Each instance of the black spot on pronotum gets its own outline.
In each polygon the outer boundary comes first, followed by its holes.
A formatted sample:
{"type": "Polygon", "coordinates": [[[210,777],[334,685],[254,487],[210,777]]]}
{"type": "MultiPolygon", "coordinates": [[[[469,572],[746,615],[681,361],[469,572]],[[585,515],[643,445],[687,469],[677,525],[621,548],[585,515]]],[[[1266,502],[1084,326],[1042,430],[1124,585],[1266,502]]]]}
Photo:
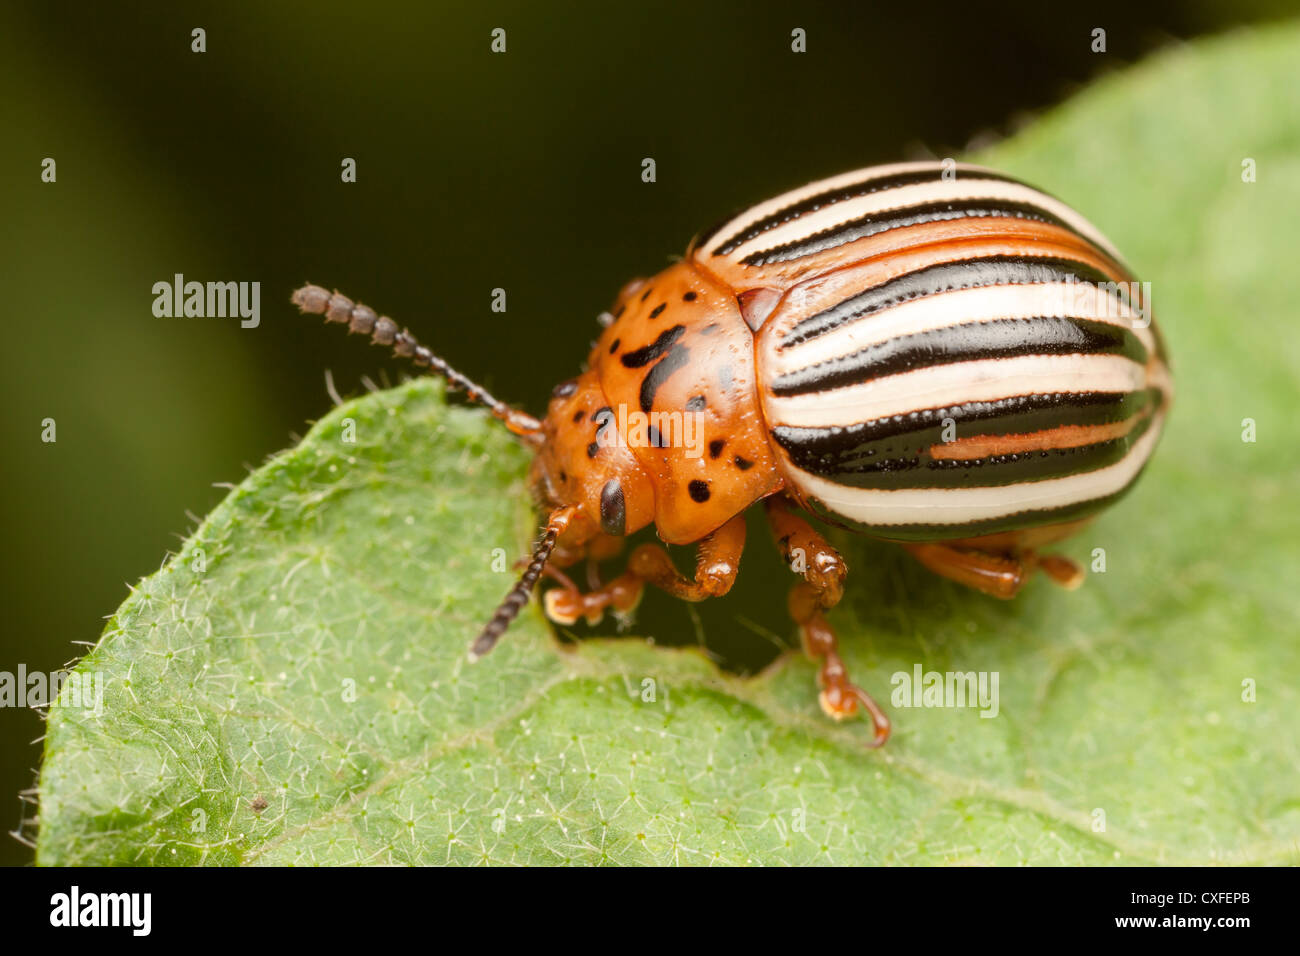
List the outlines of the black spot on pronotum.
{"type": "Polygon", "coordinates": [[[626,509],[624,496],[620,482],[616,479],[611,479],[602,487],[600,505],[600,518],[602,531],[606,534],[614,536],[623,536],[626,531],[626,509]]]}
{"type": "Polygon", "coordinates": [[[585,417],[585,410],[580,409],[574,413],[572,420],[575,424],[579,423],[583,421],[585,417]]]}
{"type": "Polygon", "coordinates": [[[687,411],[697,412],[702,410],[707,407],[707,401],[704,395],[697,395],[690,398],[685,405],[687,411]]]}
{"type": "Polygon", "coordinates": [[[649,287],[642,296],[640,300],[641,302],[645,302],[653,292],[653,287],[649,287]]]}
{"type": "Polygon", "coordinates": [[[564,398],[572,396],[577,390],[577,384],[576,380],[569,380],[556,385],[553,389],[552,395],[559,398],[564,398]]]}
{"type": "Polygon", "coordinates": [[[615,309],[614,314],[615,319],[621,318],[626,308],[626,304],[621,304],[615,309]]]}
{"type": "Polygon", "coordinates": [[[587,447],[586,452],[588,457],[594,459],[597,455],[600,447],[598,443],[593,441],[587,447]]]}
{"type": "Polygon", "coordinates": [[[709,443],[709,453],[711,458],[715,459],[719,457],[725,445],[725,440],[721,439],[715,439],[709,443]]]}
{"type": "Polygon", "coordinates": [[[664,331],[650,344],[641,348],[630,351],[621,356],[620,360],[626,368],[639,368],[649,364],[664,355],[671,347],[685,332],[685,326],[678,325],[664,331]]]}
{"type": "Polygon", "coordinates": [[[639,394],[640,409],[648,414],[652,409],[657,391],[676,371],[688,365],[690,351],[679,344],[673,346],[664,359],[650,368],[642,382],[639,394]]]}
{"type": "Polygon", "coordinates": [[[649,315],[649,318],[654,319],[658,317],[666,309],[666,303],[661,303],[652,310],[649,315]]]}
{"type": "Polygon", "coordinates": [[[753,462],[748,460],[738,454],[733,460],[734,464],[739,470],[744,471],[748,470],[753,466],[753,462]]]}
{"type": "Polygon", "coordinates": [[[683,296],[683,300],[687,302],[693,302],[697,297],[697,293],[693,291],[687,291],[683,296]]]}
{"type": "Polygon", "coordinates": [[[659,388],[674,372],[688,364],[690,351],[676,341],[685,333],[685,325],[677,325],[660,334],[651,344],[624,354],[620,360],[626,368],[638,368],[656,362],[643,379],[640,390],[640,406],[642,411],[647,413],[652,409],[655,394],[659,388]]]}
{"type": "Polygon", "coordinates": [[[691,498],[698,503],[703,503],[708,501],[710,497],[710,490],[707,482],[702,480],[697,479],[689,482],[688,489],[691,498]]]}
{"type": "Polygon", "coordinates": [[[566,471],[561,470],[559,474],[559,478],[562,483],[568,482],[568,476],[566,471]]]}
{"type": "Polygon", "coordinates": [[[616,353],[621,343],[621,339],[616,338],[611,344],[608,353],[612,355],[616,353]]]}

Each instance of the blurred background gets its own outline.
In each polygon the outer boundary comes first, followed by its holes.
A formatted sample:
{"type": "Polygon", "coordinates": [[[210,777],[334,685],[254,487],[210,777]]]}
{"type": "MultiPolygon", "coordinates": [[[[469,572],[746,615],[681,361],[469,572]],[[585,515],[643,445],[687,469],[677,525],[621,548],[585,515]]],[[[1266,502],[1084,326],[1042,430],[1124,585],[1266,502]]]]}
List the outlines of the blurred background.
{"type": "MultiPolygon", "coordinates": [[[[626,280],[662,269],[696,232],[730,211],[815,178],[878,162],[956,155],[1005,135],[1088,82],[1172,43],[1298,12],[1294,0],[1133,4],[1111,0],[1047,14],[1036,0],[1002,2],[992,14],[972,4],[678,3],[595,4],[461,3],[317,3],[233,4],[6,4],[0,16],[0,116],[4,222],[0,258],[8,336],[0,360],[4,559],[0,671],[54,671],[83,653],[135,581],[155,570],[226,490],[327,410],[326,369],[343,396],[360,392],[362,376],[397,381],[403,365],[289,307],[288,294],[305,280],[326,284],[387,312],[501,397],[540,414],[552,384],[575,373],[596,334],[595,318],[626,280]],[[261,325],[245,330],[235,318],[155,318],[152,285],[178,273],[199,281],[260,281],[261,325]],[[508,312],[490,312],[491,291],[507,290],[508,312]],[[357,160],[357,182],[341,183],[342,158],[357,160]],[[506,29],[506,53],[490,52],[491,30],[506,29]],[[807,53],[791,52],[792,29],[806,30],[807,53]],[[1093,28],[1106,29],[1107,53],[1091,51],[1093,28]],[[656,159],[657,182],[641,182],[644,157],[656,159]],[[206,53],[191,52],[193,29],[205,30],[206,53]],[[41,182],[45,158],[56,160],[56,183],[41,182]],[[57,442],[42,442],[43,420],[56,420],[57,442]]],[[[729,636],[714,651],[740,671],[763,665],[784,641],[783,592],[752,572],[727,601],[693,608],[648,596],[636,631],[670,643],[690,642],[711,621],[777,621],[766,640],[759,628],[709,628],[729,636]]],[[[14,828],[40,759],[40,716],[22,707],[0,709],[0,822],[14,828]]],[[[26,846],[1,838],[0,864],[28,862],[26,846]]],[[[752,548],[746,564],[777,568],[772,548],[752,548]]]]}

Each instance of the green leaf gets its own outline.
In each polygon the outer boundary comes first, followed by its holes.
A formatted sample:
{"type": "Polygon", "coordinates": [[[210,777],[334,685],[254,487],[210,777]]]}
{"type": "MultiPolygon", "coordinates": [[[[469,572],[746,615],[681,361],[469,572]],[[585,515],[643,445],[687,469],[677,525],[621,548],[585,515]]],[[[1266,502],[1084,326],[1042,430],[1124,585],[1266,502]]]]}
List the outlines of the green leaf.
{"type": "MultiPolygon", "coordinates": [[[[1016,602],[1000,603],[931,576],[891,546],[840,535],[852,572],[847,600],[832,613],[851,672],[892,711],[896,735],[881,752],[865,750],[866,727],[831,724],[817,708],[812,665],[790,654],[753,679],[722,674],[699,650],[658,648],[632,637],[560,645],[534,605],[493,655],[469,665],[465,647],[513,579],[492,569],[493,548],[518,557],[535,530],[522,484],[526,455],[481,412],[444,406],[438,386],[423,380],[345,404],[230,494],[171,561],[133,590],[77,673],[104,677],[103,713],[68,705],[52,708],[41,785],[40,863],[306,863],[1300,863],[1298,615],[1300,433],[1293,408],[1300,374],[1300,272],[1293,262],[1300,211],[1300,29],[1292,26],[1179,48],[1097,86],[981,158],[1051,190],[1099,223],[1152,286],[1175,365],[1179,397],[1162,446],[1137,489],[1065,548],[1088,565],[1101,547],[1108,565],[1071,594],[1036,580],[1016,602]],[[998,672],[999,711],[889,707],[891,674],[924,670],[998,672]],[[1255,160],[1258,182],[1242,182],[1243,159],[1255,160]],[[1254,420],[1258,441],[1243,442],[1243,419],[1254,420]]],[[[784,620],[760,623],[790,639],[784,620]]]]}

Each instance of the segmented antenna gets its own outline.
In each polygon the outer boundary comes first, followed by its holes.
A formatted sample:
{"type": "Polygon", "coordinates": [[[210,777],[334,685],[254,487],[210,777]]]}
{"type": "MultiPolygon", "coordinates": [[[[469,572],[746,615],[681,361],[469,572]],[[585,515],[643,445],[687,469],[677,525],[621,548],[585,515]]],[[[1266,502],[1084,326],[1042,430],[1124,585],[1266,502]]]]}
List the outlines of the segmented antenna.
{"type": "Polygon", "coordinates": [[[577,506],[569,506],[553,513],[543,534],[535,548],[531,560],[513,588],[509,591],[471,646],[469,654],[471,661],[477,660],[491,651],[527,602],[556,544],[558,538],[578,510],[577,506]]]}
{"type": "Polygon", "coordinates": [[[302,312],[323,315],[328,323],[346,323],[350,334],[370,334],[371,344],[393,347],[397,356],[410,358],[417,367],[429,370],[441,376],[453,387],[463,389],[471,400],[483,404],[514,433],[534,445],[540,444],[542,437],[542,423],[535,418],[498,400],[484,388],[455,369],[425,346],[419,343],[411,333],[387,316],[377,315],[373,309],[336,292],[332,293],[321,287],[309,284],[295,291],[290,299],[302,312]]]}

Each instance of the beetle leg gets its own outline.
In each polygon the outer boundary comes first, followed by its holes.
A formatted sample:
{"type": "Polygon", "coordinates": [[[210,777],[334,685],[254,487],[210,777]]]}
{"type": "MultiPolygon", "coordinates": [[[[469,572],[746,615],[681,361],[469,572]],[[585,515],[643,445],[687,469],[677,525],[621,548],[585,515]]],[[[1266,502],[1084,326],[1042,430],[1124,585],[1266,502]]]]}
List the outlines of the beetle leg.
{"type": "Polygon", "coordinates": [[[765,500],[769,521],[783,556],[789,565],[805,578],[790,591],[788,605],[790,614],[800,629],[805,652],[811,659],[822,661],[817,680],[821,688],[819,700],[824,712],[838,721],[855,715],[861,706],[872,719],[874,731],[872,746],[879,746],[887,740],[891,729],[887,716],[868,694],[850,681],[839,653],[837,639],[823,613],[841,600],[847,568],[840,554],[805,520],[791,511],[786,501],[777,496],[765,500]]]}
{"type": "Polygon", "coordinates": [[[644,583],[629,572],[614,579],[604,586],[586,593],[561,587],[549,590],[543,594],[543,603],[546,616],[553,622],[564,625],[572,625],[580,618],[585,618],[589,625],[595,626],[602,620],[605,610],[611,606],[618,613],[629,613],[640,601],[644,583]]]}
{"type": "Polygon", "coordinates": [[[729,591],[737,574],[745,539],[746,525],[743,515],[737,515],[701,541],[697,550],[696,572],[693,578],[687,578],[678,572],[666,550],[660,545],[644,544],[632,551],[626,572],[604,586],[584,594],[557,588],[547,592],[544,599],[546,614],[556,623],[569,624],[584,616],[591,623],[598,623],[607,607],[619,612],[629,612],[638,603],[647,582],[681,599],[694,602],[722,595],[729,591]]]}
{"type": "Polygon", "coordinates": [[[805,520],[793,511],[786,500],[773,495],[764,501],[769,522],[784,560],[796,573],[801,574],[817,594],[820,608],[829,608],[838,603],[842,596],[847,567],[839,553],[805,520]]]}
{"type": "Polygon", "coordinates": [[[1074,560],[1062,555],[1040,555],[1038,559],[1039,567],[1058,585],[1068,590],[1075,590],[1082,585],[1084,578],[1083,569],[1074,560]]]}
{"type": "MultiPolygon", "coordinates": [[[[559,569],[548,564],[542,570],[542,576],[552,579],[558,583],[564,588],[570,590],[577,590],[576,585],[569,576],[559,569]]],[[[514,565],[518,570],[527,566],[528,559],[522,559],[514,565]]]]}
{"type": "Polygon", "coordinates": [[[1009,599],[1016,595],[1036,569],[1040,569],[1059,585],[1068,589],[1075,589],[1082,583],[1084,575],[1081,568],[1072,560],[1062,555],[1040,555],[1032,549],[1017,549],[1005,552],[959,547],[944,543],[903,544],[921,563],[934,572],[998,598],[1009,599]]]}
{"type": "Polygon", "coordinates": [[[1016,595],[1028,579],[1037,564],[1037,556],[1032,550],[1016,554],[1002,554],[972,549],[963,549],[940,543],[907,544],[902,545],[926,567],[936,573],[995,597],[1008,600],[1016,595]]]}
{"type": "Polygon", "coordinates": [[[588,590],[597,590],[603,586],[603,580],[600,573],[599,564],[595,559],[588,557],[586,564],[586,574],[588,590]]]}

